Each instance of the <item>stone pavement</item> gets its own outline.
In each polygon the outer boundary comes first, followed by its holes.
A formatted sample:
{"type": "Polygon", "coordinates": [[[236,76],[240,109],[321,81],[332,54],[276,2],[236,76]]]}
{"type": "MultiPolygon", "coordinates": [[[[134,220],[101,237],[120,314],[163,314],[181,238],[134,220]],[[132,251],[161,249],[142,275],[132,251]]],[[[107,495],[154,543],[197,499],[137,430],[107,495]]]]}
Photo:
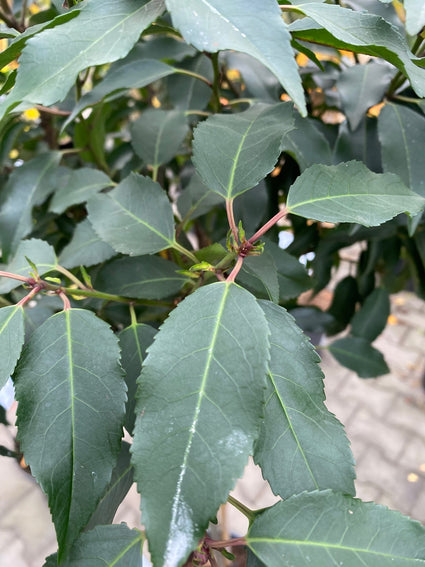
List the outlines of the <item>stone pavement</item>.
{"type": "MultiPolygon", "coordinates": [[[[345,424],[357,465],[357,495],[364,500],[374,500],[411,516],[425,523],[425,395],[421,385],[425,367],[425,304],[412,294],[402,293],[392,297],[392,311],[387,328],[374,344],[383,352],[392,373],[378,379],[363,380],[337,364],[327,350],[321,351],[328,408],[345,424]]],[[[0,567],[42,567],[46,555],[55,551],[55,536],[45,498],[31,476],[24,472],[14,460],[0,457],[0,567]]],[[[271,505],[276,499],[254,465],[250,463],[246,469],[244,478],[236,485],[234,495],[252,509],[271,505]]],[[[126,521],[132,527],[139,527],[138,496],[134,487],[117,512],[116,522],[126,521]]],[[[246,529],[246,520],[229,504],[221,513],[228,534],[242,535],[246,529]]],[[[13,430],[0,426],[0,443],[12,447],[13,430]]]]}

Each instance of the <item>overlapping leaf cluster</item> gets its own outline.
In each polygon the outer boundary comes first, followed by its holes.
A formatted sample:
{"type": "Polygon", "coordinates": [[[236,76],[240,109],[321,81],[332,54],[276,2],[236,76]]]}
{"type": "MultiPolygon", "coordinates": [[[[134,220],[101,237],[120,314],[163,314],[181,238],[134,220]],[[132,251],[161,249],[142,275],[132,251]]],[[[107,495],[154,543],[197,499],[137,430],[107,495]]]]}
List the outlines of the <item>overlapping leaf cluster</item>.
{"type": "Polygon", "coordinates": [[[348,0],[343,6],[321,2],[289,2],[242,0],[84,0],[66,8],[59,0],[32,16],[0,6],[1,36],[9,41],[2,54],[0,239],[1,243],[0,387],[13,375],[18,405],[18,439],[27,464],[47,496],[58,539],[58,553],[46,559],[45,566],[140,566],[145,538],[154,567],[183,566],[195,549],[211,554],[215,544],[205,534],[252,455],[280,502],[266,511],[251,511],[230,497],[230,501],[249,517],[250,528],[243,540],[249,566],[425,565],[424,529],[420,524],[377,505],[355,499],[353,458],[342,424],[327,410],[318,355],[302,329],[336,334],[349,327],[349,334],[329,345],[334,357],[364,378],[387,372],[386,362],[372,344],[384,328],[389,312],[389,294],[402,286],[411,268],[420,294],[425,272],[425,227],[421,220],[425,202],[423,146],[425,77],[423,58],[425,15],[417,2],[405,2],[405,29],[392,6],[375,1],[348,0]],[[299,294],[326,287],[340,249],[361,242],[362,251],[356,271],[338,283],[328,312],[296,303],[299,294]],[[112,523],[117,509],[134,481],[140,494],[143,532],[112,523]],[[292,234],[292,243],[286,251],[277,244],[282,231],[292,234]],[[298,258],[308,252],[316,254],[306,270],[298,258]],[[131,441],[123,442],[124,427],[131,441]]]}

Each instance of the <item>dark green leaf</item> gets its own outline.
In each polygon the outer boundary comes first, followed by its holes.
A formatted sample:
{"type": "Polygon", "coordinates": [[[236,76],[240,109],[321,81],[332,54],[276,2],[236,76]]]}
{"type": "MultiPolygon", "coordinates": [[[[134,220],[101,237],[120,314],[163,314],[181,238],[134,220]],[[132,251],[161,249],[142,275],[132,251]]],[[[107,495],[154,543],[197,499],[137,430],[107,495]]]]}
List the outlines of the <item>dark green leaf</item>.
{"type": "Polygon", "coordinates": [[[207,187],[220,194],[226,199],[232,199],[258,184],[274,167],[280,153],[280,144],[283,135],[292,130],[293,126],[293,118],[292,105],[287,102],[274,105],[257,104],[248,110],[238,114],[228,115],[214,115],[199,125],[195,131],[193,146],[194,153],[193,160],[195,166],[207,187]]]}
{"type": "Polygon", "coordinates": [[[406,30],[409,35],[414,36],[420,32],[425,25],[425,6],[422,0],[404,0],[404,6],[406,13],[406,30]]]}
{"type": "Polygon", "coordinates": [[[1,39],[6,38],[14,38],[20,35],[18,31],[5,25],[6,24],[1,23],[0,26],[0,37],[1,39]]]}
{"type": "Polygon", "coordinates": [[[64,99],[74,83],[80,71],[88,67],[117,60],[125,56],[137,41],[142,31],[164,11],[163,0],[122,0],[118,3],[114,0],[92,0],[81,4],[81,10],[77,17],[55,28],[45,30],[28,40],[21,57],[15,86],[11,93],[0,106],[0,117],[18,103],[42,104],[47,106],[64,99]],[[67,44],[67,49],[63,49],[63,37],[73,38],[67,44]],[[98,17],[100,9],[103,17],[98,17]]]}
{"type": "Polygon", "coordinates": [[[301,171],[314,164],[321,163],[328,165],[332,164],[332,153],[328,142],[325,137],[315,126],[315,120],[302,117],[295,113],[295,128],[283,137],[280,150],[290,154],[297,162],[301,171]]]}
{"type": "Polygon", "coordinates": [[[335,166],[315,165],[311,166],[300,175],[290,189],[287,202],[288,212],[324,222],[346,222],[357,223],[367,226],[376,226],[403,212],[413,215],[423,209],[425,202],[423,198],[406,187],[397,176],[389,173],[383,174],[376,174],[367,169],[365,165],[360,162],[353,161],[335,166]]]}
{"type": "MultiPolygon", "coordinates": [[[[173,107],[180,110],[202,110],[207,106],[211,96],[211,88],[206,83],[201,81],[196,77],[191,77],[181,73],[177,73],[167,79],[168,87],[168,98],[173,107]]],[[[213,72],[210,58],[203,54],[199,55],[183,63],[180,68],[184,69],[202,76],[213,82],[213,72]]]]}
{"type": "MultiPolygon", "coordinates": [[[[27,260],[28,257],[36,266],[39,276],[55,268],[57,262],[53,247],[44,241],[36,239],[23,240],[19,245],[15,254],[7,266],[2,266],[6,271],[30,278],[30,275],[33,270],[27,260]]],[[[21,281],[3,277],[0,281],[0,293],[6,293],[19,286],[24,285],[21,281]]]]}
{"type": "Polygon", "coordinates": [[[122,357],[122,365],[126,375],[126,381],[128,393],[128,398],[126,410],[126,416],[125,427],[131,435],[133,432],[136,414],[135,409],[137,385],[136,381],[141,372],[143,362],[145,358],[147,348],[150,346],[157,331],[152,327],[148,325],[135,323],[123,330],[119,335],[119,339],[122,357]]]}
{"type": "Polygon", "coordinates": [[[297,324],[304,332],[321,334],[327,329],[334,319],[332,315],[326,312],[325,312],[314,306],[310,306],[306,307],[296,307],[288,312],[294,317],[297,324]]]}
{"type": "Polygon", "coordinates": [[[70,242],[62,251],[59,257],[58,263],[63,266],[69,269],[78,266],[83,265],[87,267],[100,263],[116,255],[115,250],[108,244],[99,238],[93,229],[89,221],[86,219],[76,226],[73,236],[70,242]]]}
{"type": "Polygon", "coordinates": [[[131,258],[127,257],[114,260],[102,268],[96,279],[96,286],[99,290],[128,297],[151,299],[160,299],[174,295],[180,291],[188,278],[176,272],[181,268],[175,264],[158,256],[138,256],[131,258]]]}
{"type": "Polygon", "coordinates": [[[275,263],[271,254],[266,251],[258,256],[248,256],[244,261],[242,268],[236,280],[249,289],[258,297],[268,299],[276,303],[279,301],[279,287],[277,269],[275,263]]]}
{"type": "Polygon", "coordinates": [[[368,109],[382,100],[382,98],[389,86],[391,80],[394,74],[394,70],[381,63],[371,62],[366,65],[355,65],[342,71],[336,85],[340,94],[342,103],[342,108],[346,115],[350,124],[352,130],[356,129],[368,109]]]}
{"type": "Polygon", "coordinates": [[[298,6],[297,10],[311,18],[325,29],[312,29],[309,21],[298,21],[289,29],[295,33],[295,37],[302,39],[313,39],[313,41],[344,49],[344,48],[382,58],[390,62],[409,78],[413,88],[420,98],[425,96],[425,70],[414,63],[421,60],[412,55],[406,40],[396,27],[392,25],[382,18],[375,15],[363,12],[358,12],[334,5],[314,3],[307,3],[298,6]]]}
{"type": "Polygon", "coordinates": [[[374,348],[366,339],[358,337],[345,337],[334,342],[327,348],[340,364],[356,372],[362,378],[370,378],[386,374],[390,371],[380,351],[374,348]]]}
{"type": "MultiPolygon", "coordinates": [[[[124,524],[118,525],[100,526],[87,533],[83,533],[76,542],[70,553],[69,557],[60,563],[61,567],[140,567],[143,560],[142,550],[144,538],[143,533],[137,530],[131,530],[124,524]]],[[[48,557],[44,567],[57,567],[57,559],[56,554],[48,557]]]]}
{"type": "Polygon", "coordinates": [[[14,369],[21,352],[22,346],[24,342],[24,323],[23,308],[17,305],[0,308],[0,390],[4,386],[11,375],[14,369]]]}
{"type": "Polygon", "coordinates": [[[174,240],[174,222],[172,208],[166,194],[159,184],[146,177],[132,173],[114,189],[106,194],[100,194],[90,199],[87,204],[90,222],[100,237],[117,251],[125,254],[136,255],[151,254],[173,246],[174,240]]]}
{"type": "Polygon", "coordinates": [[[121,450],[115,467],[112,471],[110,483],[107,488],[98,504],[96,509],[84,531],[88,531],[99,525],[104,525],[112,523],[117,510],[119,506],[125,497],[133,483],[133,469],[131,462],[130,445],[123,440],[121,450]]]}
{"type": "Polygon", "coordinates": [[[4,190],[6,196],[0,211],[0,237],[3,255],[4,259],[15,252],[21,239],[28,235],[34,228],[31,215],[33,206],[42,203],[53,190],[50,180],[51,173],[57,166],[61,157],[60,152],[50,152],[36,157],[15,170],[11,176],[4,190]]]}
{"type": "Polygon", "coordinates": [[[333,150],[333,163],[336,164],[353,160],[361,161],[372,171],[382,174],[381,149],[378,136],[378,122],[376,118],[366,116],[361,121],[354,133],[350,128],[346,120],[339,126],[338,135],[333,150]]]}
{"type": "Polygon", "coordinates": [[[269,567],[291,567],[311,564],[317,567],[343,566],[348,567],[387,567],[391,565],[395,567],[406,567],[413,564],[419,567],[425,565],[425,555],[422,543],[425,537],[425,528],[419,523],[386,508],[370,502],[366,503],[346,495],[324,491],[296,495],[284,502],[279,502],[257,517],[251,527],[247,539],[248,545],[259,558],[269,567]]]}
{"type": "Polygon", "coordinates": [[[267,212],[268,200],[268,196],[267,187],[264,181],[260,181],[260,183],[249,191],[244,193],[237,198],[234,203],[234,215],[237,226],[240,220],[246,233],[247,234],[252,234],[256,231],[267,212]]]}
{"type": "Polygon", "coordinates": [[[345,276],[336,286],[333,295],[332,302],[328,310],[329,313],[334,319],[327,328],[327,334],[332,335],[343,331],[349,323],[355,312],[357,302],[359,299],[359,295],[357,282],[355,278],[351,276],[345,276]]]}
{"type": "Polygon", "coordinates": [[[354,462],[342,424],[327,409],[324,403],[323,374],[318,364],[320,359],[307,338],[302,333],[285,309],[266,301],[260,301],[260,305],[264,311],[271,333],[270,340],[271,348],[264,415],[260,435],[255,445],[254,459],[261,466],[264,477],[268,480],[274,493],[285,499],[294,494],[309,490],[329,488],[346,493],[355,494],[354,483],[354,462]]]}
{"type": "Polygon", "coordinates": [[[142,113],[139,119],[132,123],[130,129],[132,141],[132,145],[137,155],[142,159],[144,163],[156,168],[172,159],[178,151],[189,130],[187,120],[183,111],[171,111],[155,109],[151,108],[142,113]]]}
{"type": "Polygon", "coordinates": [[[281,89],[279,82],[274,74],[258,60],[244,53],[229,51],[231,52],[225,52],[221,55],[225,57],[226,65],[230,70],[236,69],[242,76],[244,88],[244,95],[249,96],[268,103],[275,103],[279,100],[279,96],[281,89]]]}
{"type": "Polygon", "coordinates": [[[351,332],[354,336],[361,337],[371,342],[377,338],[385,328],[390,311],[390,304],[389,295],[387,291],[381,288],[377,288],[367,297],[361,308],[354,316],[351,321],[351,332]]]}
{"type": "Polygon", "coordinates": [[[305,103],[301,83],[290,42],[291,39],[277,3],[273,0],[262,0],[261,9],[261,18],[258,18],[258,5],[256,0],[233,0],[231,4],[226,0],[186,0],[183,5],[179,0],[166,0],[166,4],[171,13],[174,25],[180,30],[186,41],[201,51],[235,50],[246,53],[257,59],[274,73],[300,110],[302,114],[306,114],[305,103]],[[275,45],[279,45],[279,50],[275,50],[275,45]]]}
{"type": "Polygon", "coordinates": [[[120,450],[126,388],[119,362],[119,350],[116,338],[106,323],[96,318],[94,314],[85,310],[71,309],[56,314],[34,331],[24,350],[15,373],[15,386],[18,403],[18,436],[25,458],[38,482],[47,495],[57,535],[60,558],[64,558],[95,510],[110,481],[111,473],[120,450]],[[96,340],[96,349],[92,348],[96,340]]]}
{"type": "Polygon", "coordinates": [[[60,187],[54,194],[48,210],[59,214],[65,211],[69,206],[85,202],[89,198],[100,191],[102,189],[112,185],[112,182],[106,174],[99,170],[87,168],[82,168],[72,171],[64,186],[60,187]]]}
{"type": "Polygon", "coordinates": [[[242,472],[257,435],[262,409],[268,348],[268,330],[264,315],[252,295],[234,284],[218,282],[201,288],[181,302],[165,322],[149,350],[141,375],[133,450],[133,462],[141,498],[142,511],[154,564],[175,567],[181,564],[202,536],[208,524],[242,472]]]}
{"type": "Polygon", "coordinates": [[[191,219],[197,218],[208,212],[215,206],[223,203],[221,196],[209,189],[201,180],[196,172],[192,177],[187,187],[183,190],[178,199],[177,203],[178,209],[182,218],[186,222],[191,219]]]}
{"type": "Polygon", "coordinates": [[[425,163],[421,149],[425,144],[425,116],[413,111],[407,107],[391,103],[387,103],[380,113],[378,120],[378,128],[382,151],[382,160],[384,171],[396,173],[411,190],[425,197],[425,163]]]}

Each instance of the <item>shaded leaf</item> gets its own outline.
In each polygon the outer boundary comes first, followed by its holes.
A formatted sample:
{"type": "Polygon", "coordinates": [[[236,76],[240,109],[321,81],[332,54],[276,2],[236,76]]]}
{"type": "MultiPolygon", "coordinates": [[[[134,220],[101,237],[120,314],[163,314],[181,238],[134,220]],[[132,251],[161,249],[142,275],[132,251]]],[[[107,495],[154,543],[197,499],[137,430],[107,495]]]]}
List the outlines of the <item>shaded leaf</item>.
{"type": "Polygon", "coordinates": [[[249,256],[245,258],[242,268],[237,277],[237,281],[252,291],[258,297],[268,299],[276,303],[279,301],[279,285],[276,265],[271,255],[266,251],[258,256],[249,256]]]}
{"type": "Polygon", "coordinates": [[[350,128],[346,120],[340,125],[338,131],[338,136],[335,142],[333,150],[333,163],[336,164],[353,160],[361,161],[372,171],[382,174],[381,149],[378,136],[378,122],[376,118],[366,116],[361,121],[354,133],[350,128]]]}
{"type": "Polygon", "coordinates": [[[178,197],[177,206],[181,216],[184,222],[187,222],[188,220],[197,218],[208,212],[217,205],[222,205],[223,201],[221,197],[207,187],[202,181],[196,172],[192,177],[188,185],[178,197]]]}
{"type": "Polygon", "coordinates": [[[372,502],[365,503],[345,495],[324,491],[296,495],[284,502],[279,502],[257,517],[251,526],[247,539],[249,547],[268,567],[288,567],[311,564],[317,567],[329,567],[330,564],[347,567],[386,567],[390,565],[397,567],[406,567],[411,564],[420,566],[425,565],[425,554],[423,544],[425,529],[420,523],[372,502]]]}
{"type": "Polygon", "coordinates": [[[334,166],[314,165],[303,172],[291,187],[288,195],[287,204],[288,212],[323,222],[346,222],[357,223],[367,226],[376,226],[403,212],[413,215],[423,209],[425,202],[423,198],[406,187],[397,176],[389,173],[383,174],[376,174],[367,169],[365,165],[360,162],[351,161],[334,166]]]}
{"type": "Polygon", "coordinates": [[[23,308],[18,305],[14,305],[1,308],[0,311],[0,390],[4,386],[9,378],[12,374],[21,352],[24,341],[24,321],[23,308]]]}
{"type": "Polygon", "coordinates": [[[349,323],[355,312],[359,296],[357,280],[352,276],[347,276],[338,282],[334,290],[331,304],[327,312],[333,317],[333,321],[329,324],[326,330],[328,335],[332,335],[343,331],[349,323]]]}
{"type": "Polygon", "coordinates": [[[293,129],[292,105],[288,103],[282,103],[274,105],[268,105],[260,103],[241,113],[229,115],[215,115],[200,124],[195,131],[193,145],[193,162],[204,183],[211,189],[221,195],[226,199],[232,199],[258,184],[274,167],[280,153],[280,143],[283,135],[293,129]]]}
{"type": "Polygon", "coordinates": [[[255,233],[261,222],[267,213],[268,201],[268,194],[267,187],[264,181],[260,181],[258,185],[250,190],[238,196],[234,203],[234,215],[237,226],[240,220],[247,235],[255,233]]]}
{"type": "Polygon", "coordinates": [[[15,373],[16,398],[18,402],[18,437],[27,463],[48,498],[59,546],[59,560],[67,555],[82,529],[90,518],[110,481],[112,470],[121,447],[122,427],[126,389],[119,363],[119,351],[117,340],[108,325],[87,310],[72,309],[56,314],[34,331],[24,350],[15,373]],[[98,347],[93,349],[94,338],[98,347]]]}
{"type": "MultiPolygon", "coordinates": [[[[57,263],[55,253],[53,247],[43,240],[35,239],[23,240],[19,245],[15,254],[7,266],[2,267],[6,271],[30,278],[30,275],[33,270],[26,258],[28,258],[36,265],[39,276],[47,272],[53,270],[57,263]]],[[[3,277],[0,281],[0,293],[7,293],[13,289],[22,285],[23,282],[16,280],[3,277]]]]}
{"type": "Polygon", "coordinates": [[[377,288],[370,293],[359,311],[357,311],[351,321],[351,332],[354,336],[361,337],[371,342],[375,340],[379,336],[386,326],[388,317],[390,314],[390,305],[389,294],[385,289],[377,288]]]}
{"type": "Polygon", "coordinates": [[[131,255],[151,254],[173,246],[174,240],[174,222],[172,208],[166,194],[159,184],[146,177],[132,173],[115,188],[106,194],[100,194],[90,199],[87,204],[89,220],[98,235],[118,252],[131,255]]]}
{"type": "Polygon", "coordinates": [[[139,119],[132,123],[130,129],[133,148],[137,155],[142,159],[144,163],[156,168],[172,159],[178,151],[189,130],[187,121],[184,112],[164,110],[150,108],[142,113],[139,119]]]}
{"type": "Polygon", "coordinates": [[[295,113],[295,128],[290,132],[284,135],[282,140],[280,149],[290,154],[297,162],[301,171],[314,164],[321,163],[328,165],[332,164],[332,154],[329,143],[325,137],[315,126],[315,120],[307,118],[303,118],[295,113]]]}
{"type": "Polygon", "coordinates": [[[18,103],[23,102],[34,104],[50,105],[65,98],[68,92],[74,84],[79,72],[91,66],[109,63],[125,56],[136,42],[142,31],[164,11],[163,0],[122,0],[118,3],[114,0],[92,0],[81,4],[78,16],[55,28],[45,30],[28,40],[20,58],[18,73],[15,86],[11,93],[0,105],[0,117],[18,103]],[[62,49],[64,37],[69,37],[73,40],[67,43],[67,49],[62,49]],[[100,9],[103,18],[98,17],[100,9]]]}
{"type": "Polygon", "coordinates": [[[271,332],[270,340],[271,346],[265,410],[260,435],[255,445],[254,461],[261,466],[264,477],[268,480],[273,491],[284,499],[302,491],[329,488],[354,495],[354,461],[342,424],[326,409],[323,381],[324,376],[318,364],[320,359],[307,338],[297,326],[292,316],[283,308],[266,301],[259,301],[264,312],[271,332]]]}
{"type": "Polygon", "coordinates": [[[386,374],[390,371],[381,352],[374,348],[366,339],[358,337],[346,337],[335,341],[327,348],[339,363],[357,373],[360,378],[370,378],[386,374]]]}
{"type": "Polygon", "coordinates": [[[424,3],[420,0],[404,0],[404,6],[406,13],[406,30],[408,34],[413,36],[419,33],[425,25],[425,7],[424,3]]]}
{"type": "Polygon", "coordinates": [[[348,119],[352,130],[355,130],[369,108],[381,101],[383,96],[388,88],[395,71],[381,63],[371,62],[366,65],[355,65],[342,71],[336,85],[341,96],[342,108],[348,119]]]}
{"type": "Polygon", "coordinates": [[[180,268],[174,263],[158,256],[138,256],[133,258],[129,257],[114,260],[103,267],[96,278],[96,288],[106,292],[131,297],[149,299],[160,299],[174,295],[179,292],[188,279],[177,272],[180,268]]]}
{"type": "Polygon", "coordinates": [[[64,186],[60,187],[54,194],[49,206],[49,210],[59,214],[65,211],[69,206],[85,202],[89,198],[103,189],[113,184],[108,176],[100,170],[83,167],[79,169],[71,171],[70,175],[64,186]]]}
{"type": "Polygon", "coordinates": [[[67,246],[60,252],[58,263],[64,267],[71,268],[82,265],[88,267],[105,261],[116,255],[116,251],[108,244],[102,240],[95,232],[88,219],[85,219],[77,225],[71,240],[67,246]]]}
{"type": "Polygon", "coordinates": [[[148,325],[134,323],[119,333],[119,341],[121,349],[122,366],[126,374],[126,381],[128,393],[128,399],[126,409],[126,415],[125,426],[128,432],[132,435],[136,416],[135,411],[137,384],[136,381],[140,374],[144,360],[146,355],[146,351],[152,342],[157,330],[148,325]]]}
{"type": "Polygon", "coordinates": [[[252,295],[235,284],[219,282],[201,288],[181,302],[164,323],[150,348],[141,374],[134,442],[132,447],[135,476],[141,496],[141,506],[153,562],[157,566],[177,567],[197,544],[208,524],[242,472],[257,435],[261,415],[268,348],[268,331],[264,316],[252,295]]]}
{"type": "Polygon", "coordinates": [[[130,445],[123,440],[116,465],[112,471],[110,483],[99,502],[95,511],[87,525],[84,531],[88,531],[99,525],[104,525],[112,523],[118,508],[128,492],[133,483],[133,469],[131,462],[130,445]]]}
{"type": "Polygon", "coordinates": [[[280,9],[275,0],[263,0],[261,7],[261,18],[258,17],[258,6],[256,0],[233,0],[231,4],[225,0],[186,0],[183,5],[179,0],[166,0],[167,7],[171,13],[174,26],[180,30],[186,41],[201,51],[214,52],[227,49],[243,52],[257,59],[274,73],[300,110],[302,114],[306,113],[305,102],[300,79],[291,44],[291,38],[286,25],[281,16],[280,9]],[[279,50],[274,49],[279,44],[279,50]]]}
{"type": "MultiPolygon", "coordinates": [[[[191,110],[189,109],[203,110],[207,106],[211,96],[211,88],[206,83],[201,81],[196,77],[191,77],[181,73],[176,69],[177,73],[167,79],[168,87],[168,98],[173,107],[180,110],[191,110]]],[[[198,54],[197,56],[182,63],[179,68],[184,69],[205,77],[211,82],[213,82],[213,71],[211,61],[205,54],[198,54]]]]}
{"type": "Polygon", "coordinates": [[[8,256],[16,251],[20,240],[29,234],[34,228],[31,215],[33,206],[42,203],[53,190],[50,178],[52,172],[57,166],[61,157],[60,152],[50,152],[36,157],[22,165],[13,172],[4,190],[5,198],[0,211],[0,235],[3,257],[6,261],[8,256]]]}

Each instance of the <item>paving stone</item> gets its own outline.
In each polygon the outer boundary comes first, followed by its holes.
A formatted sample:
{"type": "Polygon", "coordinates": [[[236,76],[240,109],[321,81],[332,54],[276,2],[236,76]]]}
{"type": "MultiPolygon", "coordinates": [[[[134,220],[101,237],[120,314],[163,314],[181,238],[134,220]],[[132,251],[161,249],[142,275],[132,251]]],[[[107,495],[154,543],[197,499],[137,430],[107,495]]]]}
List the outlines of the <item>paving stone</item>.
{"type": "Polygon", "coordinates": [[[411,517],[425,523],[425,490],[423,490],[418,496],[418,498],[416,502],[412,508],[410,512],[411,517]]]}
{"type": "Polygon", "coordinates": [[[355,484],[356,486],[356,496],[366,502],[373,501],[378,502],[382,494],[382,490],[380,487],[373,483],[357,480],[355,484]]]}
{"type": "Polygon", "coordinates": [[[414,436],[407,440],[407,444],[405,450],[399,459],[399,465],[425,478],[425,438],[414,436]]]}
{"type": "MultiPolygon", "coordinates": [[[[7,546],[0,551],[0,565],[3,567],[30,567],[26,560],[24,556],[24,544],[21,540],[17,538],[15,534],[9,532],[10,539],[7,546]]],[[[41,567],[40,565],[37,567],[41,567]]]]}
{"type": "Polygon", "coordinates": [[[388,418],[392,425],[403,429],[413,435],[418,434],[425,437],[425,406],[419,407],[406,397],[397,397],[389,415],[388,418]]]}
{"type": "Polygon", "coordinates": [[[381,383],[385,377],[373,379],[362,379],[353,373],[350,373],[350,377],[346,380],[344,385],[338,393],[337,401],[341,400],[341,403],[345,404],[349,402],[354,406],[369,408],[373,415],[380,417],[386,415],[395,399],[396,395],[393,391],[382,388],[381,383]]]}
{"type": "Polygon", "coordinates": [[[410,349],[417,350],[423,355],[425,354],[425,329],[410,329],[404,338],[402,345],[410,349]]]}

